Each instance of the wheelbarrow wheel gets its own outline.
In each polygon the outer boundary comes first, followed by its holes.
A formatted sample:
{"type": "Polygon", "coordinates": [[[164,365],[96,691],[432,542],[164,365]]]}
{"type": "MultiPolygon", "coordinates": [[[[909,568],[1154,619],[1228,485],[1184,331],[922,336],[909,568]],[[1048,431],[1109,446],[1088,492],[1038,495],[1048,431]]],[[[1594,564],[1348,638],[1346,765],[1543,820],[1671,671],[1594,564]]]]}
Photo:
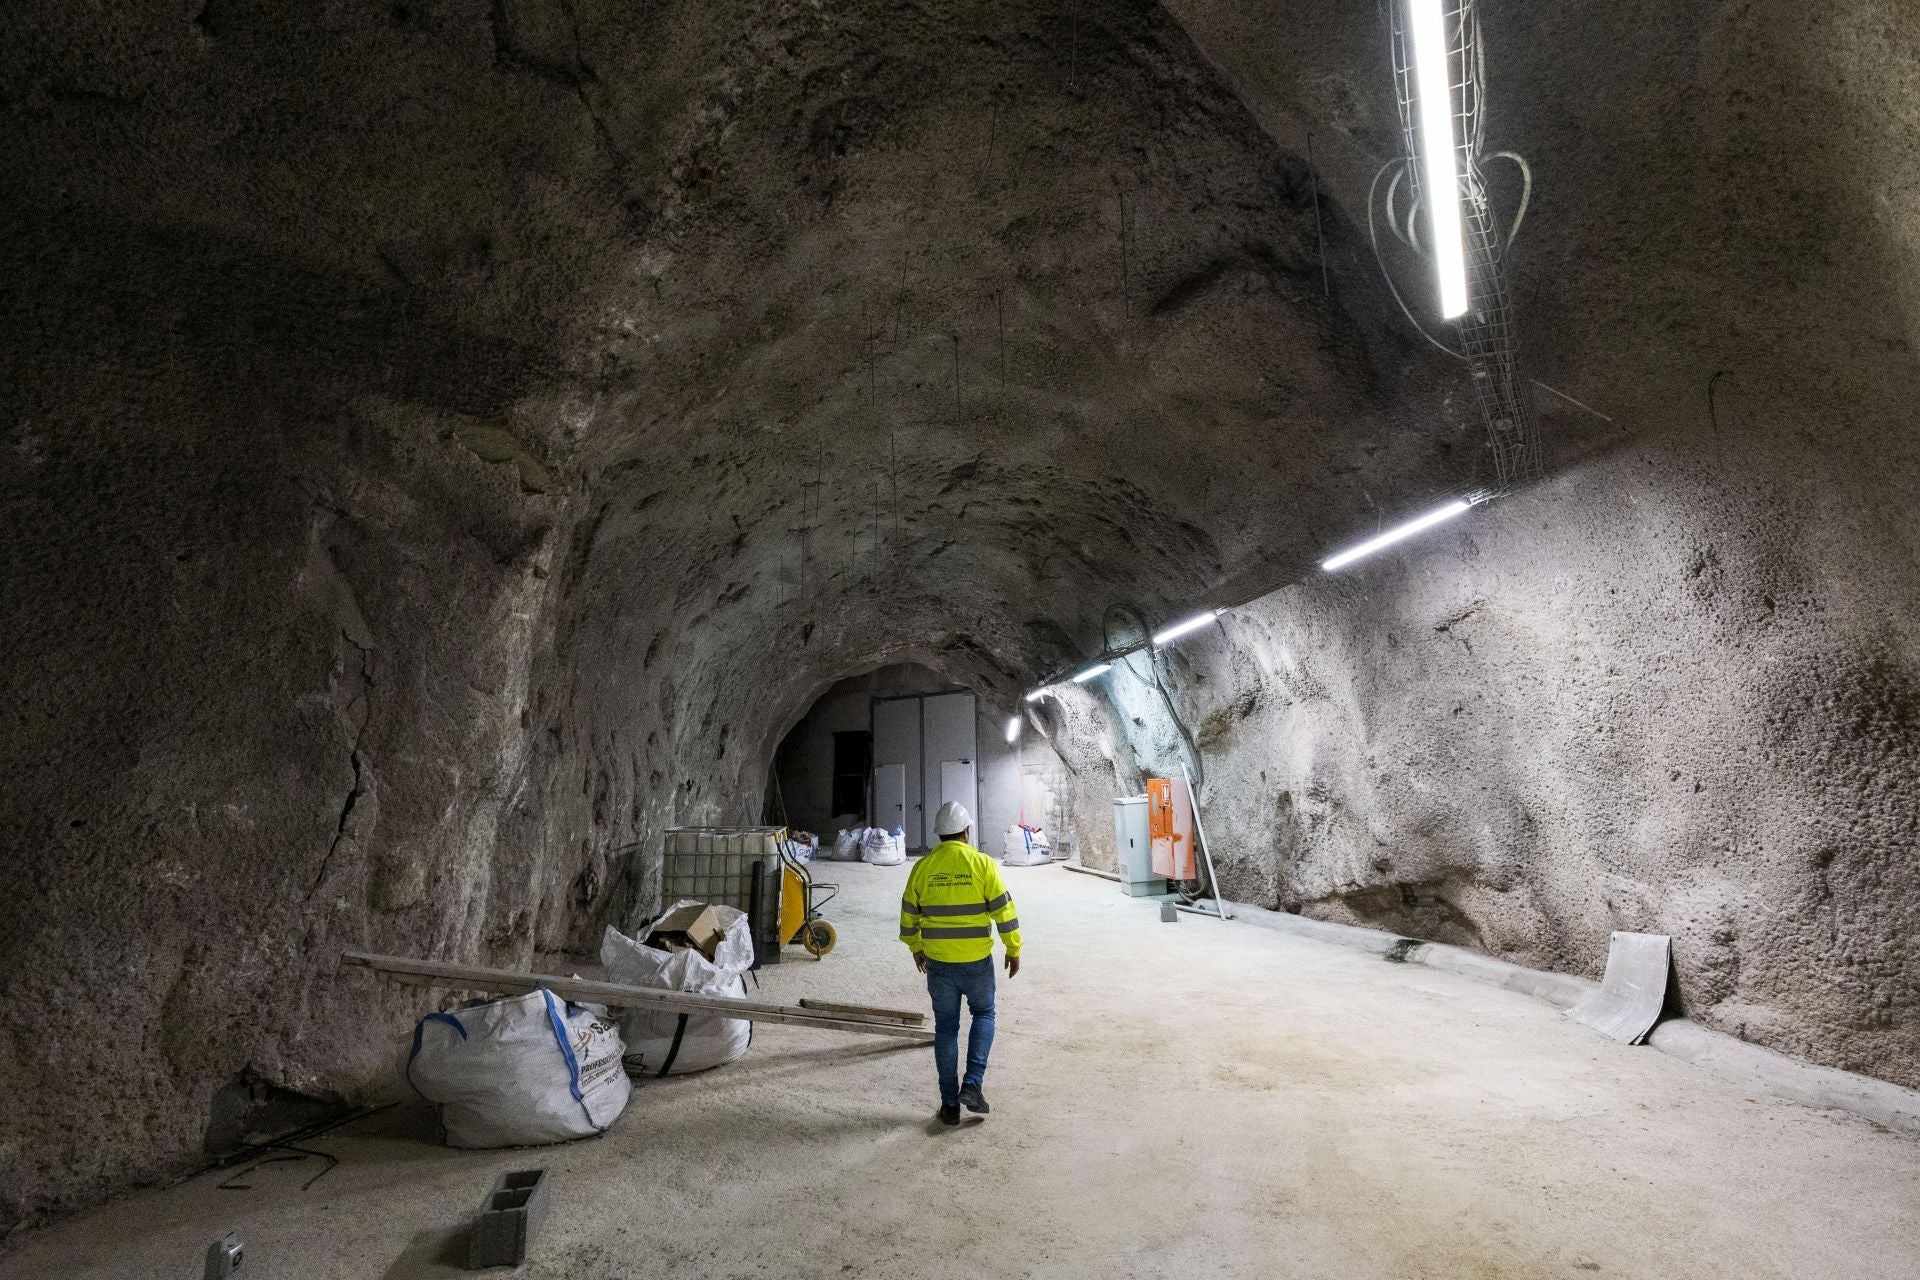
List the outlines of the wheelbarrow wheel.
{"type": "Polygon", "coordinates": [[[817,958],[822,957],[833,949],[837,941],[837,934],[831,923],[822,919],[817,919],[808,923],[802,931],[801,941],[804,949],[817,958]]]}

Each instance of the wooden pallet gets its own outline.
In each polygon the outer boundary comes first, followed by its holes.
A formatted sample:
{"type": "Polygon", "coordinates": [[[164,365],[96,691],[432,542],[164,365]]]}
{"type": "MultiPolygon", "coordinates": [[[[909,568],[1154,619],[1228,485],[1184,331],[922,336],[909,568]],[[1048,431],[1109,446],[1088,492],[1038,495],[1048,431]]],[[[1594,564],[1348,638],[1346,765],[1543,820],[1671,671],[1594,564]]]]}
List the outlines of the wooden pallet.
{"type": "Polygon", "coordinates": [[[709,1014],[816,1029],[878,1035],[931,1044],[933,1032],[905,1022],[899,1013],[844,1005],[824,1008],[774,1004],[549,975],[527,973],[346,951],[341,958],[342,966],[364,968],[389,979],[415,985],[480,991],[492,994],[519,995],[543,988],[568,1001],[665,1012],[709,1014]]]}

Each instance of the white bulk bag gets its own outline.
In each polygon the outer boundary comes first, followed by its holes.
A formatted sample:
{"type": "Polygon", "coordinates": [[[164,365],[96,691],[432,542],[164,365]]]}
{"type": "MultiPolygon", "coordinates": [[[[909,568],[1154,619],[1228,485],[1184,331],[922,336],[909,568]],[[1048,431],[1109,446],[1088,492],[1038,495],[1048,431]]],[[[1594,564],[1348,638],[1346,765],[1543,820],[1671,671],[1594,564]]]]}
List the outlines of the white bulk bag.
{"type": "Polygon", "coordinates": [[[862,828],[846,828],[836,834],[833,848],[832,859],[840,861],[859,861],[862,855],[862,839],[864,832],[862,828]]]}
{"type": "MultiPolygon", "coordinates": [[[[601,957],[609,981],[627,985],[743,999],[746,993],[744,974],[752,965],[754,952],[748,916],[735,908],[715,904],[724,933],[711,962],[694,949],[671,951],[651,948],[609,926],[604,930],[601,957]]],[[[746,1052],[752,1037],[752,1023],[745,1019],[627,1009],[622,1024],[630,1064],[637,1073],[657,1076],[695,1072],[734,1061],[746,1052]]]]}
{"type": "Polygon", "coordinates": [[[621,1113],[630,1098],[630,1084],[622,1068],[623,1043],[611,1019],[540,990],[455,1011],[427,1014],[416,1026],[406,1074],[423,1097],[440,1105],[448,1146],[482,1148],[555,1143],[602,1133],[621,1113]]]}
{"type": "Polygon", "coordinates": [[[894,836],[878,828],[869,828],[861,839],[862,859],[871,865],[897,865],[905,861],[905,846],[904,835],[894,836]]]}
{"type": "Polygon", "coordinates": [[[1017,824],[1007,829],[1003,842],[1003,854],[1001,860],[1005,866],[1028,866],[1045,864],[1051,861],[1051,853],[1043,830],[1017,824]]]}

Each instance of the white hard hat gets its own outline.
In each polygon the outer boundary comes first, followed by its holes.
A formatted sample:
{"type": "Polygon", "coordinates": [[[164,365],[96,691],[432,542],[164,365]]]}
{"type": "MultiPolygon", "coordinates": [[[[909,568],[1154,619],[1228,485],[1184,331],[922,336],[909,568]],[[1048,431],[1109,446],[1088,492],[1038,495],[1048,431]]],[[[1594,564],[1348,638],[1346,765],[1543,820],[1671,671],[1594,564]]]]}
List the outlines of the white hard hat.
{"type": "Polygon", "coordinates": [[[936,833],[943,837],[955,836],[969,830],[972,824],[972,818],[965,806],[955,801],[948,801],[941,806],[937,813],[935,823],[936,833]]]}

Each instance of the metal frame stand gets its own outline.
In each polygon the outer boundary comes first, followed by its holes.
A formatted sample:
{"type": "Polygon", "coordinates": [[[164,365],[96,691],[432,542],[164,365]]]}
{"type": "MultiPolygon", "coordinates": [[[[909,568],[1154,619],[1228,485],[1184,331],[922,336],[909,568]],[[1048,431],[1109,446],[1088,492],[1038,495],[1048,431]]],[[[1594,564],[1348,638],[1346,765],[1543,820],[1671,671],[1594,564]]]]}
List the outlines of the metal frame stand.
{"type": "Polygon", "coordinates": [[[1214,906],[1212,911],[1198,905],[1177,904],[1179,910],[1229,921],[1232,917],[1220,895],[1219,887],[1210,854],[1210,843],[1205,835],[1198,796],[1184,762],[1181,767],[1183,780],[1187,786],[1202,859],[1205,865],[1208,881],[1213,891],[1214,906]]]}

